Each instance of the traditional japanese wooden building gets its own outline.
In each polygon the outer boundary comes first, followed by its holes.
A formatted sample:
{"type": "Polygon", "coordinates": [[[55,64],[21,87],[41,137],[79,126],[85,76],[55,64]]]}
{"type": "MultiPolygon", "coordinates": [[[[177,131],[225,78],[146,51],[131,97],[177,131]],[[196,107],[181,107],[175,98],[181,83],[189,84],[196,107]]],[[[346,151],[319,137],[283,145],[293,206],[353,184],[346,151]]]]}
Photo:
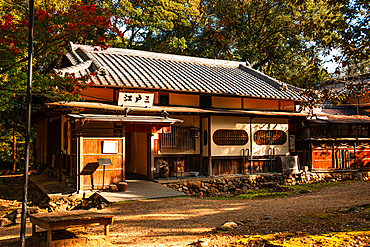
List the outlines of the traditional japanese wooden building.
{"type": "Polygon", "coordinates": [[[81,45],[71,44],[69,53],[65,56],[62,68],[56,71],[60,74],[73,73],[78,76],[95,73],[91,78],[91,86],[81,93],[86,102],[61,102],[47,103],[33,116],[37,126],[37,135],[35,147],[36,161],[43,163],[49,168],[58,169],[75,180],[76,188],[80,191],[100,188],[109,184],[124,181],[126,177],[134,175],[147,179],[171,176],[177,177],[202,175],[211,176],[230,174],[246,174],[266,172],[279,172],[289,169],[297,170],[298,160],[306,161],[302,139],[298,144],[297,139],[302,138],[302,125],[308,114],[297,112],[298,105],[306,99],[301,95],[301,89],[281,82],[259,72],[242,62],[225,61],[111,48],[97,52],[93,47],[81,45]],[[293,157],[293,166],[289,168],[290,161],[286,162],[286,157],[293,157]]]}
{"type": "MultiPolygon", "coordinates": [[[[341,106],[334,106],[330,104],[320,105],[313,110],[313,115],[308,117],[305,126],[301,127],[306,152],[306,163],[310,168],[311,171],[318,172],[359,170],[366,171],[370,171],[370,138],[369,131],[370,117],[367,116],[367,112],[360,109],[341,106]]],[[[302,142],[298,143],[301,149],[302,142]]],[[[300,135],[299,139],[303,138],[300,135]]]]}

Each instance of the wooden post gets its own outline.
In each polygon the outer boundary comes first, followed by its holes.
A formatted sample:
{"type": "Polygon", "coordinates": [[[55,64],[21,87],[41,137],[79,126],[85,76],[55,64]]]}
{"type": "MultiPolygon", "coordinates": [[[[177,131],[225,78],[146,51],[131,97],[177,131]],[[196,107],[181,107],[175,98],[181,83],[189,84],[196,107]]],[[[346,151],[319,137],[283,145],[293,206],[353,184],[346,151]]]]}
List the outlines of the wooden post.
{"type": "Polygon", "coordinates": [[[251,172],[249,173],[253,174],[253,159],[252,161],[253,157],[253,135],[252,120],[254,118],[250,117],[250,126],[249,124],[250,130],[250,136],[249,140],[250,146],[250,166],[251,172]]]}
{"type": "Polygon", "coordinates": [[[304,121],[301,122],[302,126],[302,152],[303,166],[307,166],[306,157],[305,142],[305,126],[304,121]]]}
{"type": "Polygon", "coordinates": [[[198,170],[202,171],[203,169],[203,143],[204,145],[203,138],[204,138],[203,131],[204,131],[203,128],[203,118],[201,115],[200,120],[200,162],[199,166],[200,164],[200,169],[198,170]]]}
{"type": "Polygon", "coordinates": [[[82,167],[83,161],[83,138],[84,137],[80,136],[78,137],[77,138],[77,161],[76,168],[77,176],[76,180],[77,184],[77,191],[78,191],[82,190],[83,186],[81,176],[80,174],[82,170],[83,166],[82,167]]]}
{"type": "MultiPolygon", "coordinates": [[[[121,150],[122,154],[122,181],[125,181],[125,172],[126,166],[125,168],[126,162],[125,160],[126,156],[126,136],[122,137],[122,152],[121,150]]],[[[125,131],[123,131],[123,132],[125,136],[125,131]]]]}
{"type": "Polygon", "coordinates": [[[332,168],[336,168],[336,164],[335,151],[335,145],[333,140],[332,143],[332,168]]]}
{"type": "Polygon", "coordinates": [[[48,230],[47,231],[47,246],[50,247],[52,242],[52,230],[50,229],[48,230]]]}
{"type": "Polygon", "coordinates": [[[308,146],[309,144],[309,156],[308,154],[309,158],[308,156],[310,167],[310,169],[313,169],[313,162],[312,158],[313,154],[313,149],[312,140],[310,139],[308,146]]]}
{"type": "Polygon", "coordinates": [[[357,140],[355,140],[354,143],[354,169],[358,169],[357,160],[356,156],[356,152],[357,140]]]}
{"type": "Polygon", "coordinates": [[[211,146],[211,142],[212,138],[211,137],[211,116],[209,116],[208,119],[208,153],[209,169],[209,176],[212,176],[213,172],[212,171],[212,163],[211,146]]]}
{"type": "Polygon", "coordinates": [[[357,115],[359,115],[359,111],[360,99],[358,95],[357,100],[357,108],[356,106],[357,110],[357,115]]]}
{"type": "Polygon", "coordinates": [[[109,240],[109,225],[105,225],[104,229],[104,233],[106,237],[106,241],[108,244],[109,240]]]}
{"type": "Polygon", "coordinates": [[[148,180],[152,180],[154,177],[154,135],[153,137],[151,133],[148,133],[147,136],[147,178],[148,180]]]}

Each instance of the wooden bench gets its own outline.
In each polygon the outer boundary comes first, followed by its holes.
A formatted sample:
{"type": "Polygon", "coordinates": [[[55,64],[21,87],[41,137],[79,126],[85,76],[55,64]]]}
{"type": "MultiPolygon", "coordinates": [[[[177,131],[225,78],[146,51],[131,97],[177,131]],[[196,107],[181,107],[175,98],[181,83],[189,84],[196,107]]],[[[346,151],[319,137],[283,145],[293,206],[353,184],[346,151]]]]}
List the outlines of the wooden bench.
{"type": "Polygon", "coordinates": [[[50,246],[52,241],[52,230],[64,230],[70,228],[76,228],[90,226],[101,225],[105,225],[105,231],[106,241],[109,242],[109,225],[113,224],[113,215],[107,215],[102,213],[94,212],[83,210],[75,210],[73,211],[53,212],[49,213],[31,214],[29,215],[32,226],[32,235],[34,236],[36,232],[36,225],[46,230],[47,230],[47,246],[50,246]]]}

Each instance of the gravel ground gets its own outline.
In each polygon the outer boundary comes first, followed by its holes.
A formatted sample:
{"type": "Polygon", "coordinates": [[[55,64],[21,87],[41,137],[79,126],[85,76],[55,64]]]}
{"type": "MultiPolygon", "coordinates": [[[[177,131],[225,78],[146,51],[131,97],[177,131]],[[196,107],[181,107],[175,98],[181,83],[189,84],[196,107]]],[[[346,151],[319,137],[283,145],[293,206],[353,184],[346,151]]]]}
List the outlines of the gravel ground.
{"type": "MultiPolygon", "coordinates": [[[[186,246],[195,242],[200,238],[210,238],[214,244],[221,246],[244,235],[259,234],[265,234],[275,232],[301,232],[318,233],[358,228],[365,229],[370,229],[370,220],[361,214],[357,215],[355,209],[353,214],[337,212],[316,214],[320,212],[328,212],[341,209],[345,209],[370,203],[370,182],[355,182],[344,185],[330,187],[317,192],[292,197],[251,200],[217,200],[186,198],[172,198],[138,201],[113,204],[101,212],[114,214],[114,224],[111,228],[111,243],[120,246],[186,246]],[[227,221],[241,221],[245,224],[229,232],[216,234],[211,231],[227,221]],[[267,215],[270,219],[262,220],[267,215]]],[[[102,235],[102,229],[90,228],[92,232],[98,231],[102,235]]]]}
{"type": "MultiPolygon", "coordinates": [[[[201,238],[207,238],[217,246],[224,246],[246,235],[259,234],[265,234],[277,232],[306,232],[314,234],[349,229],[370,229],[370,220],[368,211],[355,209],[361,205],[370,204],[370,182],[352,182],[344,185],[329,187],[317,192],[284,198],[277,198],[250,200],[214,200],[183,197],[115,203],[99,212],[114,214],[114,223],[110,228],[111,243],[117,246],[191,246],[201,238]],[[212,230],[228,221],[237,221],[245,223],[235,229],[226,232],[216,233],[212,230]],[[341,209],[351,209],[346,211],[337,211],[341,209]]],[[[9,238],[19,235],[19,226],[9,228],[0,228],[0,246],[10,246],[9,238]]],[[[90,227],[85,230],[92,234],[103,235],[103,227],[90,227]]],[[[31,226],[27,226],[29,235],[31,226]]]]}

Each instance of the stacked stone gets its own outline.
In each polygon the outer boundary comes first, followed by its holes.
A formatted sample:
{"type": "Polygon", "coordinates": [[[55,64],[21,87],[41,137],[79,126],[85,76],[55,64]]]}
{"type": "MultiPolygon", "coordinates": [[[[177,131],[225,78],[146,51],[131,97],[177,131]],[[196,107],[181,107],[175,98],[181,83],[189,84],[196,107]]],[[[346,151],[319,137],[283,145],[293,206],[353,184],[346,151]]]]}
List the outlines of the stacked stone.
{"type": "MultiPolygon", "coordinates": [[[[241,194],[246,192],[249,190],[254,188],[254,186],[258,184],[255,180],[243,180],[239,178],[219,178],[215,179],[211,179],[203,181],[186,181],[179,183],[166,184],[169,187],[185,193],[189,196],[198,197],[226,196],[231,196],[237,194],[241,194]]],[[[262,183],[262,180],[259,182],[262,183]]]]}
{"type": "Polygon", "coordinates": [[[82,198],[78,197],[63,197],[59,198],[52,198],[49,203],[48,207],[48,211],[50,212],[67,211],[69,211],[78,208],[82,201],[82,198]]]}
{"type": "Polygon", "coordinates": [[[48,211],[50,212],[61,211],[69,211],[79,209],[83,209],[87,210],[92,209],[92,210],[105,208],[107,205],[107,203],[104,198],[99,195],[100,194],[95,193],[88,198],[78,197],[70,197],[56,198],[52,199],[49,203],[48,211]]]}
{"type": "Polygon", "coordinates": [[[83,200],[81,204],[79,206],[80,209],[91,210],[98,209],[102,209],[106,207],[107,205],[107,201],[97,193],[94,194],[88,198],[83,200]]]}
{"type": "Polygon", "coordinates": [[[210,178],[206,178],[199,180],[192,180],[180,182],[179,181],[166,183],[165,186],[175,189],[188,195],[194,197],[215,197],[222,196],[224,197],[237,195],[245,193],[249,190],[256,189],[263,187],[263,184],[271,182],[281,185],[290,185],[314,183],[331,182],[347,180],[355,180],[357,176],[353,173],[348,172],[338,173],[318,173],[304,172],[299,174],[274,174],[252,175],[247,175],[231,177],[210,178]]]}

